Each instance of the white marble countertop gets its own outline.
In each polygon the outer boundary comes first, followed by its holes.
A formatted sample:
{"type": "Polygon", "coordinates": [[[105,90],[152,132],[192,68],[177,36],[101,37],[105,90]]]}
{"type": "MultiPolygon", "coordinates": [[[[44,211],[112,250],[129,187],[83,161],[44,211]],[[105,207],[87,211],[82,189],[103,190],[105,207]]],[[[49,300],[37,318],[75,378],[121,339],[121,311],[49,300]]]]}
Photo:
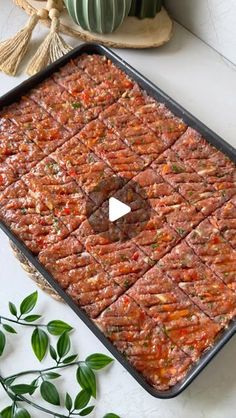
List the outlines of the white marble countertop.
{"type": "MultiPolygon", "coordinates": [[[[136,68],[227,141],[236,147],[236,75],[235,68],[214,51],[183,28],[176,25],[174,38],[169,44],[159,49],[142,51],[119,50],[118,54],[136,68]]],[[[112,411],[124,418],[220,418],[225,417],[232,418],[236,417],[236,386],[235,337],[200,375],[183,394],[173,400],[159,400],[152,397],[142,389],[117,361],[111,369],[103,374],[99,380],[99,397],[93,418],[101,418],[105,412],[112,411]]],[[[1,284],[0,299],[1,313],[7,311],[7,300],[18,301],[37,287],[27,277],[12,254],[6,237],[0,231],[0,258],[1,284]]],[[[105,348],[72,311],[69,307],[53,300],[39,290],[39,310],[43,311],[48,319],[62,318],[75,326],[77,331],[73,338],[82,359],[91,352],[106,352],[105,348]]],[[[6,374],[37,365],[30,351],[30,334],[25,334],[24,338],[9,336],[9,349],[0,361],[1,373],[6,374]],[[18,341],[18,346],[14,346],[14,341],[18,341]]],[[[26,14],[12,6],[12,0],[1,0],[0,25],[0,38],[5,38],[14,33],[26,22],[26,14]]],[[[27,78],[24,73],[15,78],[10,78],[0,72],[0,96],[27,78]]],[[[32,47],[37,47],[46,29],[41,28],[36,30],[32,47]]],[[[6,405],[6,400],[0,392],[0,409],[6,405]]],[[[47,415],[35,411],[31,416],[41,418],[47,415]]],[[[79,42],[68,38],[73,46],[79,42]]],[[[76,390],[75,385],[70,384],[71,390],[76,390]]]]}

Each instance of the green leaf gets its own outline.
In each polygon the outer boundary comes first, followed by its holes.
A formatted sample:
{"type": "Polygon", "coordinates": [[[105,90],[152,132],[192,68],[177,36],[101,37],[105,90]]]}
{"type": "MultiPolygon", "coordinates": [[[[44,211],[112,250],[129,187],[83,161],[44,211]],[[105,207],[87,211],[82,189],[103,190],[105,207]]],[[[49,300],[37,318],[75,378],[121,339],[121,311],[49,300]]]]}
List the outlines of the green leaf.
{"type": "Polygon", "coordinates": [[[41,315],[29,315],[25,317],[24,320],[24,321],[29,323],[37,321],[40,317],[41,319],[41,315]]]}
{"type": "Polygon", "coordinates": [[[57,373],[53,372],[49,372],[45,374],[43,374],[43,375],[45,379],[50,380],[56,379],[60,377],[61,377],[61,375],[57,373]]]}
{"type": "Polygon", "coordinates": [[[17,408],[15,412],[14,413],[14,418],[31,418],[31,416],[27,410],[23,408],[17,408]]]}
{"type": "Polygon", "coordinates": [[[108,413],[102,418],[121,418],[119,416],[113,413],[108,413]]]}
{"type": "Polygon", "coordinates": [[[76,397],[74,404],[74,408],[75,410],[79,410],[85,408],[89,402],[91,397],[91,393],[84,389],[81,391],[80,391],[76,397]]]}
{"type": "Polygon", "coordinates": [[[17,333],[15,329],[9,325],[7,324],[3,324],[3,327],[7,332],[15,334],[17,333]]]}
{"type": "Polygon", "coordinates": [[[48,335],[42,330],[40,328],[36,328],[33,332],[31,339],[31,343],[34,353],[40,362],[41,361],[42,361],[45,356],[48,347],[49,341],[48,335]]]}
{"type": "Polygon", "coordinates": [[[85,416],[91,413],[95,407],[96,406],[91,406],[89,407],[88,407],[82,410],[79,414],[81,416],[85,416]]]}
{"type": "Polygon", "coordinates": [[[66,355],[70,350],[71,344],[70,339],[67,332],[64,332],[60,337],[57,343],[57,349],[58,355],[60,359],[66,355]]]}
{"type": "Polygon", "coordinates": [[[17,317],[17,309],[15,305],[16,304],[14,304],[11,302],[9,302],[9,310],[12,315],[16,317],[17,317]]]}
{"type": "Polygon", "coordinates": [[[26,314],[32,311],[35,306],[37,302],[38,297],[38,293],[36,290],[35,292],[26,297],[22,302],[20,306],[20,311],[21,315],[26,314]]]}
{"type": "Polygon", "coordinates": [[[62,334],[67,331],[68,332],[72,330],[73,328],[68,324],[62,321],[58,320],[54,320],[50,322],[49,322],[47,326],[47,328],[48,332],[52,335],[56,335],[57,336],[62,334]]]}
{"type": "Polygon", "coordinates": [[[39,377],[35,379],[31,382],[31,385],[36,387],[37,386],[38,388],[38,383],[37,385],[39,378],[39,377]]]}
{"type": "Polygon", "coordinates": [[[109,364],[114,361],[113,359],[103,354],[97,353],[96,353],[87,357],[85,361],[88,366],[92,369],[94,370],[98,370],[103,368],[107,366],[109,364]]]}
{"type": "Polygon", "coordinates": [[[72,355],[65,358],[62,363],[65,364],[69,364],[73,362],[77,359],[78,355],[76,354],[74,355],[72,355]]]}
{"type": "Polygon", "coordinates": [[[14,377],[8,377],[10,378],[6,378],[4,381],[4,384],[8,387],[9,386],[14,382],[16,378],[14,377]]]}
{"type": "Polygon", "coordinates": [[[28,394],[33,394],[34,392],[37,388],[37,386],[26,384],[19,384],[11,386],[10,387],[11,391],[15,394],[20,395],[30,393],[28,394]]]}
{"type": "Polygon", "coordinates": [[[94,398],[96,398],[96,378],[94,373],[86,364],[82,364],[78,367],[77,372],[77,380],[80,385],[82,388],[87,390],[91,393],[94,398]]]}
{"type": "Polygon", "coordinates": [[[0,330],[0,356],[2,355],[6,344],[6,338],[3,332],[0,330]]]}
{"type": "Polygon", "coordinates": [[[12,406],[9,406],[7,407],[0,412],[0,417],[3,418],[11,418],[13,417],[12,412],[12,406]]]}
{"type": "Polygon", "coordinates": [[[51,382],[45,381],[41,384],[40,388],[40,392],[43,399],[47,402],[54,405],[59,406],[60,404],[60,399],[59,394],[55,386],[51,382]]]}
{"type": "Polygon", "coordinates": [[[53,360],[57,361],[57,355],[56,351],[52,345],[50,345],[49,352],[50,350],[50,354],[53,360]]]}
{"type": "Polygon", "coordinates": [[[70,411],[71,411],[73,403],[72,404],[72,399],[70,395],[67,393],[66,392],[65,405],[67,410],[70,411]]]}

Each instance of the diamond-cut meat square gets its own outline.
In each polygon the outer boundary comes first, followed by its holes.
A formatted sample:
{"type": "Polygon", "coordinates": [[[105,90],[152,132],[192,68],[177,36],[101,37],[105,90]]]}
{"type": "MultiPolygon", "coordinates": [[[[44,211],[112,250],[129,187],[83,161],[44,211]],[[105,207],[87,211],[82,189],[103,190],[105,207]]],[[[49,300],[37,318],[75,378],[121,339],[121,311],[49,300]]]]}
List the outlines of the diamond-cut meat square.
{"type": "Polygon", "coordinates": [[[53,81],[54,80],[49,79],[41,84],[37,89],[32,90],[30,97],[34,100],[41,106],[55,119],[69,131],[73,134],[77,133],[87,123],[98,116],[99,112],[103,109],[100,107],[94,107],[90,109],[84,109],[82,105],[78,104],[77,99],[64,89],[53,81]]]}
{"type": "MultiPolygon", "coordinates": [[[[112,227],[108,225],[108,223],[99,217],[97,222],[101,221],[104,225],[104,231],[98,234],[99,233],[94,232],[90,221],[85,221],[78,230],[74,232],[75,236],[83,243],[86,249],[102,266],[114,280],[117,283],[124,289],[128,288],[144,274],[144,272],[148,270],[150,261],[140,249],[133,243],[131,241],[121,242],[120,238],[122,234],[116,226],[112,227]],[[110,242],[111,237],[114,237],[114,242],[110,242]]],[[[91,216],[100,216],[96,213],[91,216]]]]}
{"type": "Polygon", "coordinates": [[[10,106],[5,114],[17,125],[16,131],[23,136],[28,138],[41,148],[42,152],[47,155],[61,145],[68,139],[70,135],[67,130],[54,119],[41,107],[28,97],[23,97],[19,102],[10,106]]]}
{"type": "Polygon", "coordinates": [[[111,60],[103,56],[97,55],[95,54],[92,56],[85,55],[82,59],[76,60],[77,66],[86,72],[89,76],[93,80],[98,84],[103,83],[109,88],[113,88],[117,90],[121,93],[133,88],[134,83],[125,73],[113,64],[111,60]]]}
{"type": "Polygon", "coordinates": [[[184,198],[187,201],[205,216],[209,214],[223,203],[225,199],[221,192],[217,190],[214,186],[209,184],[188,165],[182,160],[171,150],[166,150],[152,165],[153,169],[157,171],[165,180],[171,184],[173,188],[177,190],[184,198]]]}
{"type": "Polygon", "coordinates": [[[212,215],[209,219],[213,226],[216,226],[219,230],[227,242],[235,249],[236,249],[236,201],[234,204],[232,199],[226,203],[220,208],[212,214],[212,215]]]}
{"type": "Polygon", "coordinates": [[[157,261],[161,258],[175,246],[177,242],[181,239],[179,235],[169,225],[154,213],[152,213],[149,221],[148,221],[143,229],[133,240],[138,247],[153,260],[157,261]]]}
{"type": "Polygon", "coordinates": [[[127,92],[119,101],[126,109],[132,112],[141,120],[143,124],[154,132],[162,139],[167,146],[172,145],[185,131],[187,127],[182,119],[178,118],[162,103],[157,102],[146,94],[146,92],[141,91],[136,85],[132,90],[127,92]]]}
{"type": "Polygon", "coordinates": [[[128,179],[133,177],[144,168],[144,161],[136,155],[131,149],[122,142],[116,134],[103,123],[98,120],[96,120],[87,125],[80,133],[78,137],[82,142],[90,148],[113,169],[115,173],[128,179]]]}
{"type": "Polygon", "coordinates": [[[4,191],[10,184],[17,180],[17,176],[13,169],[6,163],[2,163],[0,166],[0,192],[4,191]]]}
{"type": "Polygon", "coordinates": [[[104,311],[100,317],[95,321],[104,334],[109,338],[118,349],[130,362],[152,385],[158,389],[163,390],[176,383],[185,375],[192,361],[174,344],[165,335],[148,317],[127,295],[120,297],[117,301],[104,311]]]}
{"type": "Polygon", "coordinates": [[[122,289],[102,270],[100,266],[83,247],[75,237],[70,237],[46,249],[39,254],[39,259],[46,269],[50,272],[60,285],[73,300],[92,318],[98,316],[110,303],[115,301],[122,292],[122,289]]]}
{"type": "MultiPolygon", "coordinates": [[[[55,152],[52,156],[67,173],[70,177],[74,179],[83,190],[84,192],[88,194],[93,191],[101,181],[114,175],[114,173],[109,166],[92,152],[90,152],[88,148],[80,142],[78,138],[74,137],[55,152]]],[[[94,193],[95,203],[100,204],[105,200],[103,193],[94,193]]]]}
{"type": "Polygon", "coordinates": [[[206,219],[193,231],[189,235],[187,238],[188,243],[194,250],[199,256],[203,262],[207,264],[227,285],[230,288],[236,292],[236,252],[224,239],[217,228],[216,228],[206,219]]]}
{"type": "Polygon", "coordinates": [[[1,201],[0,213],[0,217],[10,228],[27,246],[32,252],[36,254],[51,244],[59,241],[64,238],[69,234],[68,230],[56,216],[42,203],[29,196],[29,192],[24,183],[20,180],[17,185],[10,186],[10,190],[5,190],[4,195],[1,201]],[[9,200],[9,196],[13,194],[14,197],[9,200]]]}
{"type": "Polygon", "coordinates": [[[64,172],[54,160],[48,157],[36,166],[34,170],[23,178],[29,189],[30,194],[38,201],[42,200],[45,204],[67,227],[71,231],[75,230],[86,218],[86,206],[88,198],[84,194],[74,180],[64,172]]]}
{"type": "Polygon", "coordinates": [[[78,68],[73,61],[71,61],[63,67],[59,69],[59,71],[53,74],[54,81],[68,91],[71,95],[75,97],[85,89],[97,85],[90,77],[78,68]]]}
{"type": "Polygon", "coordinates": [[[177,333],[181,337],[184,344],[179,346],[195,360],[200,357],[201,353],[206,349],[210,341],[214,341],[215,334],[220,330],[220,326],[211,322],[208,318],[198,307],[193,305],[188,297],[164,274],[156,266],[137,282],[128,293],[147,313],[160,327],[164,329],[167,335],[178,345],[179,343],[176,337],[177,333]],[[203,338],[199,340],[200,334],[203,338]]]}
{"type": "Polygon", "coordinates": [[[231,318],[235,315],[236,303],[236,295],[225,285],[223,281],[214,274],[211,269],[204,264],[196,255],[192,249],[184,241],[171,250],[171,252],[162,258],[159,263],[159,267],[163,273],[168,275],[187,295],[206,315],[220,323],[227,324],[231,318]]]}

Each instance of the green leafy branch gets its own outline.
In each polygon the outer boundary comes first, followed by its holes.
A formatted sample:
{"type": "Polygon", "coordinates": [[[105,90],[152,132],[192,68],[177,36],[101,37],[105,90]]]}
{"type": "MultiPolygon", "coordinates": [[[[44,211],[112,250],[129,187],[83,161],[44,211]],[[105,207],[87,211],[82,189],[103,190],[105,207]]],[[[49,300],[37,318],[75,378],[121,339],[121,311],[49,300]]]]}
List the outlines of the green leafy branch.
{"type": "MultiPolygon", "coordinates": [[[[18,308],[11,302],[9,302],[9,310],[14,319],[0,316],[0,324],[2,328],[0,331],[0,357],[4,353],[6,346],[6,333],[15,334],[18,332],[8,322],[17,324],[15,325],[29,326],[34,328],[31,338],[31,345],[34,353],[40,362],[48,352],[54,363],[52,366],[42,369],[30,370],[26,370],[6,377],[0,376],[0,384],[12,403],[0,412],[0,418],[31,418],[30,414],[25,407],[21,406],[25,404],[43,412],[59,418],[90,415],[96,405],[90,405],[91,398],[96,398],[97,392],[97,372],[110,364],[114,360],[104,354],[96,353],[89,356],[83,361],[77,359],[79,354],[71,352],[71,339],[69,334],[73,329],[70,325],[62,321],[57,320],[51,321],[47,324],[34,323],[43,316],[34,314],[30,314],[37,304],[38,296],[36,291],[23,300],[18,308]],[[61,394],[56,386],[52,381],[60,378],[63,370],[67,368],[76,368],[75,374],[76,382],[79,386],[79,391],[73,400],[71,396],[68,392],[61,394]],[[61,406],[67,411],[66,415],[55,411],[50,410],[45,407],[34,402],[32,396],[38,391],[43,401],[57,407],[61,406]],[[32,376],[33,380],[28,383],[21,383],[17,381],[24,376],[32,376]],[[50,335],[57,336],[57,341],[54,347],[50,341],[50,335]]],[[[108,413],[102,418],[119,418],[116,414],[108,413]]]]}
{"type": "Polygon", "coordinates": [[[39,361],[42,361],[46,354],[49,346],[50,338],[49,334],[56,336],[62,335],[64,333],[72,331],[72,327],[64,322],[59,320],[55,320],[51,321],[47,324],[35,323],[43,316],[36,314],[30,314],[35,307],[37,303],[38,299],[38,293],[34,292],[28,296],[22,301],[18,310],[16,306],[11,302],[9,302],[9,310],[13,318],[11,318],[0,315],[0,323],[2,326],[2,330],[0,330],[0,357],[3,353],[5,348],[6,342],[6,336],[4,332],[5,331],[9,333],[15,334],[18,332],[8,323],[14,323],[15,325],[19,325],[34,328],[32,335],[31,340],[32,347],[35,354],[39,361]]]}

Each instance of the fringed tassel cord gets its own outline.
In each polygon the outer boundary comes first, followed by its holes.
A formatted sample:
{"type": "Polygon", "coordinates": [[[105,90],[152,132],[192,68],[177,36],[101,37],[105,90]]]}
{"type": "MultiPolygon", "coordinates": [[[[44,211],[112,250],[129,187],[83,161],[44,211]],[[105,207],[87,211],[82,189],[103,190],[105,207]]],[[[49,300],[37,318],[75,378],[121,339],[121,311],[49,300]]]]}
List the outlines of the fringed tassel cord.
{"type": "Polygon", "coordinates": [[[53,8],[49,11],[49,16],[52,22],[51,25],[50,32],[45,39],[38,49],[36,53],[31,60],[27,68],[27,72],[29,75],[33,75],[47,66],[47,65],[63,56],[72,49],[61,37],[59,34],[59,30],[60,22],[59,17],[60,13],[57,9],[53,8]]]}
{"type": "Polygon", "coordinates": [[[29,65],[27,70],[28,74],[32,75],[71,50],[71,47],[59,36],[59,27],[60,23],[59,18],[60,13],[63,9],[63,0],[47,0],[46,8],[39,10],[31,16],[26,26],[21,30],[12,38],[0,43],[0,71],[2,71],[9,75],[15,75],[21,62],[27,51],[33,31],[39,20],[40,19],[47,19],[49,15],[52,22],[50,32],[43,43],[42,43],[29,65]]]}
{"type": "Polygon", "coordinates": [[[0,43],[0,70],[4,72],[9,75],[15,75],[20,63],[24,56],[28,48],[32,33],[40,18],[39,14],[34,13],[30,18],[26,26],[21,30],[12,38],[0,43]]]}

